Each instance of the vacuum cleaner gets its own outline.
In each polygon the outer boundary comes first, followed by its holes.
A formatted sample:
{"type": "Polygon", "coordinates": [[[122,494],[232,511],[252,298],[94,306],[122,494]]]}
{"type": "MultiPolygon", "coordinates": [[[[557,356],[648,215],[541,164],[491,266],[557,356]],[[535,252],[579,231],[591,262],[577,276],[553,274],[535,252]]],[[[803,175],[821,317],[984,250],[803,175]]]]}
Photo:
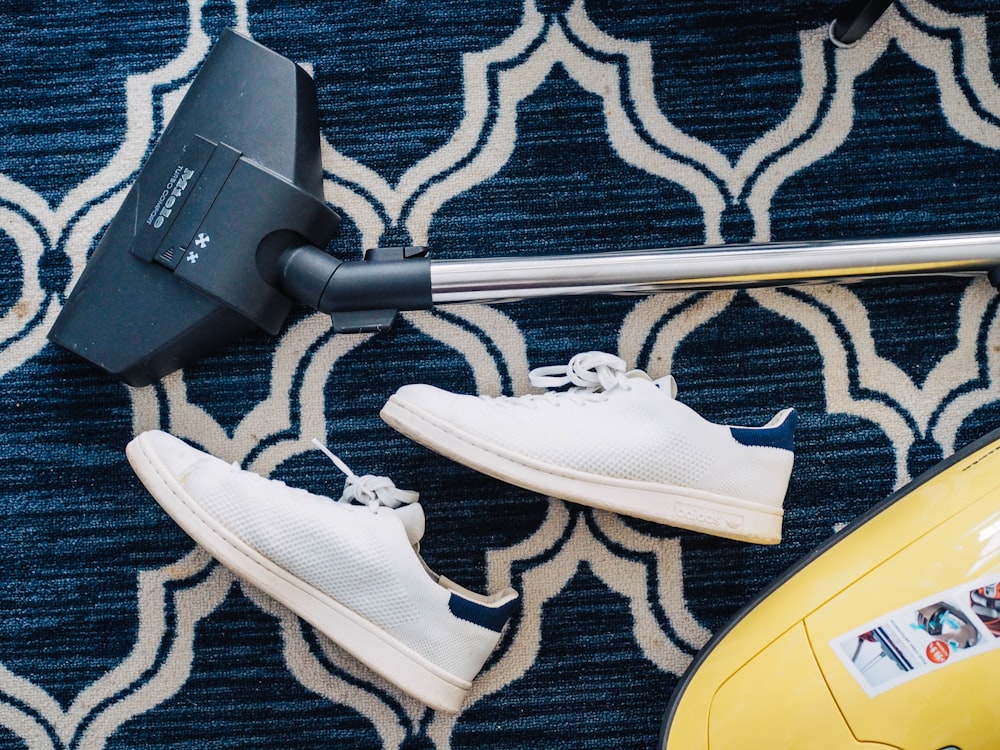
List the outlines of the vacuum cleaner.
{"type": "Polygon", "coordinates": [[[754,244],[516,258],[432,259],[422,246],[368,249],[362,260],[342,261],[325,250],[337,233],[341,217],[324,202],[317,96],[313,79],[292,61],[229,29],[215,44],[94,251],[47,337],[131,385],[145,386],[254,330],[278,335],[294,306],[302,304],[330,315],[336,332],[382,331],[390,327],[398,312],[452,303],[490,303],[529,298],[589,294],[644,294],[681,289],[739,288],[902,275],[987,272],[995,282],[1000,280],[1000,234],[986,233],[884,240],[754,244]]]}
{"type": "Polygon", "coordinates": [[[991,675],[1000,671],[1000,430],[995,430],[923,474],[801,561],[732,619],[699,653],[673,694],[662,724],[659,750],[731,750],[753,748],[787,750],[821,746],[825,750],[992,750],[1000,746],[1000,704],[989,687],[991,675]]]}

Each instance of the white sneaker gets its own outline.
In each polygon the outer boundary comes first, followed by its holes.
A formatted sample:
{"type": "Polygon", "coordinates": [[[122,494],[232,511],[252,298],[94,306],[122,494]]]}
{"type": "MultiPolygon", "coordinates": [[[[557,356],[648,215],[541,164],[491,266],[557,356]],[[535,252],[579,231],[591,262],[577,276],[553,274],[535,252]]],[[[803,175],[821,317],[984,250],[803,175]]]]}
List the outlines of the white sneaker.
{"type": "Polygon", "coordinates": [[[131,466],[156,500],[197,543],[235,574],[277,599],[367,666],[433,709],[458,712],[473,680],[500,639],[502,629],[517,606],[517,593],[509,588],[487,599],[427,570],[415,548],[424,532],[424,515],[415,493],[396,489],[387,477],[355,477],[340,461],[328,453],[349,476],[340,502],[266,479],[200,451],[161,431],[142,433],[126,447],[131,466]]]}
{"type": "Polygon", "coordinates": [[[783,503],[793,463],[793,434],[797,412],[785,408],[763,427],[729,427],[709,422],[675,399],[676,385],[670,376],[654,381],[642,370],[627,371],[624,361],[608,353],[588,352],[575,356],[567,366],[538,368],[530,373],[531,382],[538,387],[571,386],[568,390],[516,397],[461,396],[422,383],[403,386],[389,399],[380,414],[387,423],[405,435],[447,457],[492,476],[534,491],[622,514],[738,540],[767,544],[780,542],[783,503]]]}

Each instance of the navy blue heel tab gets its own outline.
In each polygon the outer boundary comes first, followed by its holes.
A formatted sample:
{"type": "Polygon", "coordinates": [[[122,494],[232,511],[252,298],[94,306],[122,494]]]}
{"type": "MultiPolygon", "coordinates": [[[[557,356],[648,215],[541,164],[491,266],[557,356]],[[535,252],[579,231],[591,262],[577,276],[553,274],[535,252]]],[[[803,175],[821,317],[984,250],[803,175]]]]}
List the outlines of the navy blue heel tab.
{"type": "Polygon", "coordinates": [[[511,617],[520,607],[520,597],[516,596],[497,606],[491,606],[467,599],[452,592],[449,601],[449,609],[455,616],[459,618],[496,632],[500,632],[511,617]]]}
{"type": "Polygon", "coordinates": [[[733,438],[745,446],[758,447],[772,447],[792,451],[794,447],[794,433],[798,419],[798,413],[793,407],[786,411],[783,419],[777,424],[757,428],[739,427],[729,427],[733,438]]]}

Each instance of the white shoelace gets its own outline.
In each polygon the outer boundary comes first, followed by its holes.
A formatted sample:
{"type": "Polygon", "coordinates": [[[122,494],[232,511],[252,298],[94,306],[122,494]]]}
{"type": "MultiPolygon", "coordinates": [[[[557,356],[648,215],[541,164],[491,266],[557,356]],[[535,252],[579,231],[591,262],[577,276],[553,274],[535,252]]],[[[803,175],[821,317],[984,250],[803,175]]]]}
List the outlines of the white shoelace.
{"type": "Polygon", "coordinates": [[[558,365],[536,368],[529,372],[529,379],[532,385],[541,388],[557,388],[568,384],[589,391],[608,391],[618,387],[628,390],[630,387],[626,362],[619,357],[595,350],[574,355],[566,365],[558,365]]]}
{"type": "Polygon", "coordinates": [[[358,476],[338,457],[318,440],[314,438],[312,443],[327,456],[347,478],[343,492],[338,501],[346,503],[355,502],[366,505],[373,513],[383,506],[394,509],[418,501],[419,493],[397,488],[389,477],[370,475],[358,476]]]}
{"type": "Polygon", "coordinates": [[[544,403],[558,404],[566,401],[577,404],[604,400],[617,390],[629,391],[637,380],[652,382],[671,398],[676,396],[676,384],[672,376],[668,375],[654,381],[642,370],[629,370],[625,361],[615,355],[598,351],[589,351],[574,355],[566,365],[547,366],[533,369],[529,373],[529,379],[532,385],[539,388],[556,389],[566,385],[572,386],[566,391],[549,390],[541,394],[529,394],[518,397],[500,397],[496,402],[513,405],[534,406],[544,403]]]}

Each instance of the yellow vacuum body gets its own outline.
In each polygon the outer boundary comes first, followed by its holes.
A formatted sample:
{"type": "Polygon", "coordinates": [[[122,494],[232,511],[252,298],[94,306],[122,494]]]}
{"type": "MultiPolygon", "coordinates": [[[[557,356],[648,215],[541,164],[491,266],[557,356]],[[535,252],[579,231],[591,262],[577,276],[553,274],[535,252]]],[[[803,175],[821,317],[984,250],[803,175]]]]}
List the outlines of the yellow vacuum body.
{"type": "Polygon", "coordinates": [[[1000,433],[998,429],[921,476],[800,563],[731,621],[701,652],[679,685],[664,718],[660,742],[662,750],[744,750],[751,747],[778,750],[821,747],[825,750],[896,748],[907,750],[993,750],[1000,747],[1000,702],[991,687],[1000,669],[1000,433]]]}

